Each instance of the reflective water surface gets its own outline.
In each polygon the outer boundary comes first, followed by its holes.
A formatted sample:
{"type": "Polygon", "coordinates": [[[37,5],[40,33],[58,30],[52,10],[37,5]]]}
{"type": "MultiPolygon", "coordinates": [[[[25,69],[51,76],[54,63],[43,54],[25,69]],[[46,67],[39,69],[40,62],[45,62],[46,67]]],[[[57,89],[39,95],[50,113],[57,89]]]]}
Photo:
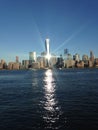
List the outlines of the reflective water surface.
{"type": "Polygon", "coordinates": [[[11,71],[0,71],[0,130],[22,130],[20,129],[29,130],[48,130],[46,129],[53,130],[51,129],[56,130],[56,129],[61,130],[98,130],[98,69],[72,69],[58,70],[54,69],[54,70],[49,69],[47,70],[37,70],[33,71],[33,70],[11,71]]]}
{"type": "Polygon", "coordinates": [[[46,123],[46,128],[53,128],[57,129],[60,127],[57,127],[57,121],[58,121],[61,114],[61,112],[60,108],[58,104],[58,100],[56,98],[56,88],[55,79],[54,79],[52,70],[48,70],[45,72],[44,85],[45,83],[44,87],[45,91],[45,97],[44,95],[45,100],[44,104],[45,114],[44,113],[43,118],[46,123]]]}

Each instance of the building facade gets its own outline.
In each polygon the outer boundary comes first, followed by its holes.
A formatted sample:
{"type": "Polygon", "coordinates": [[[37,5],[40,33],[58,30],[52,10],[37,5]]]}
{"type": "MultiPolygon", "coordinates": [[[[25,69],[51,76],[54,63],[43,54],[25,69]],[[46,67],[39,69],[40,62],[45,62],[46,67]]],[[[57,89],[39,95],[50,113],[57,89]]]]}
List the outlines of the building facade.
{"type": "Polygon", "coordinates": [[[50,55],[50,39],[46,39],[45,42],[45,46],[47,56],[49,53],[50,55]]]}
{"type": "Polygon", "coordinates": [[[36,52],[29,52],[29,61],[31,65],[33,63],[31,62],[36,62],[37,56],[36,57],[36,52]]]}
{"type": "Polygon", "coordinates": [[[77,61],[78,63],[80,60],[80,55],[76,53],[77,54],[73,55],[73,60],[77,61]]]}

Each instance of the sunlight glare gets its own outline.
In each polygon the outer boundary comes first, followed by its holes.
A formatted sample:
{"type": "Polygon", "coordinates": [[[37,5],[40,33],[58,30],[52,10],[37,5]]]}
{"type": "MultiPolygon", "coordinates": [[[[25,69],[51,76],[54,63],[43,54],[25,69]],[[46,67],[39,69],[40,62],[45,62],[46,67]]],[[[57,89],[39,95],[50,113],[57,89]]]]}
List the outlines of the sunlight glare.
{"type": "Polygon", "coordinates": [[[49,111],[54,111],[54,107],[56,103],[55,100],[54,96],[55,88],[55,84],[53,84],[54,78],[53,80],[52,70],[48,69],[50,70],[47,70],[45,74],[46,74],[45,83],[46,81],[45,90],[45,99],[46,97],[45,109],[49,111]]]}
{"type": "Polygon", "coordinates": [[[51,54],[47,54],[46,57],[46,59],[50,60],[51,56],[51,54]]]}

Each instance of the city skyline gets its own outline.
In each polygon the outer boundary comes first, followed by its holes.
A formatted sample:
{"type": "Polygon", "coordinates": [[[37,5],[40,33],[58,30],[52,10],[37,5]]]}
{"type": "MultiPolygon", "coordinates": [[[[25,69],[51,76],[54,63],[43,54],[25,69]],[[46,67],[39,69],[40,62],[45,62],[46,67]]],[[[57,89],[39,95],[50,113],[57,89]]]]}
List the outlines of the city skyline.
{"type": "Polygon", "coordinates": [[[98,31],[98,7],[97,9],[98,1],[96,0],[59,0],[43,0],[39,2],[38,0],[19,0],[15,1],[9,0],[10,1],[4,0],[6,1],[0,1],[0,19],[1,17],[0,24],[0,59],[4,59],[8,61],[14,60],[17,55],[22,59],[27,59],[29,58],[28,53],[34,51],[36,51],[39,56],[41,52],[45,50],[44,43],[46,38],[50,39],[51,48],[50,46],[51,53],[55,53],[57,55],[64,54],[64,49],[68,47],[69,53],[73,54],[77,53],[81,55],[85,54],[89,55],[90,50],[94,50],[93,51],[96,57],[98,57],[98,50],[97,52],[98,45],[98,41],[97,37],[98,31]]]}
{"type": "Polygon", "coordinates": [[[3,69],[15,70],[16,69],[20,70],[18,69],[43,69],[47,68],[47,67],[52,69],[52,68],[56,67],[54,68],[75,68],[73,67],[80,68],[88,67],[90,68],[94,67],[98,67],[98,58],[95,58],[93,51],[90,51],[90,58],[89,56],[85,54],[84,54],[81,59],[80,56],[77,52],[76,54],[72,56],[71,53],[69,53],[68,49],[64,49],[64,55],[60,54],[60,56],[59,56],[52,54],[51,55],[50,48],[50,39],[45,39],[45,51],[40,53],[42,54],[39,56],[37,56],[36,52],[29,52],[29,59],[22,59],[22,63],[20,60],[19,62],[19,58],[20,57],[16,56],[16,61],[11,61],[7,63],[6,62],[4,59],[1,59],[0,63],[0,67],[1,71],[3,69]]]}

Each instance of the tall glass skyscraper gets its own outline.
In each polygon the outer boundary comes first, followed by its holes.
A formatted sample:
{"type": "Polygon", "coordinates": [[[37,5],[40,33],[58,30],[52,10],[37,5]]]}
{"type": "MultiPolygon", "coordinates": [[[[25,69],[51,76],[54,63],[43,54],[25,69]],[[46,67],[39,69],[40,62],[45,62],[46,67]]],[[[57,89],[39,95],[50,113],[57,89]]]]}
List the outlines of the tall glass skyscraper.
{"type": "Polygon", "coordinates": [[[50,39],[46,39],[45,42],[45,47],[47,55],[51,54],[50,53],[50,44],[49,46],[50,39]]]}
{"type": "Polygon", "coordinates": [[[45,43],[46,55],[47,65],[49,68],[50,56],[50,39],[47,38],[45,41],[45,43]]]}
{"type": "Polygon", "coordinates": [[[31,62],[36,62],[36,52],[29,52],[29,59],[31,65],[33,63],[31,62]]]}

